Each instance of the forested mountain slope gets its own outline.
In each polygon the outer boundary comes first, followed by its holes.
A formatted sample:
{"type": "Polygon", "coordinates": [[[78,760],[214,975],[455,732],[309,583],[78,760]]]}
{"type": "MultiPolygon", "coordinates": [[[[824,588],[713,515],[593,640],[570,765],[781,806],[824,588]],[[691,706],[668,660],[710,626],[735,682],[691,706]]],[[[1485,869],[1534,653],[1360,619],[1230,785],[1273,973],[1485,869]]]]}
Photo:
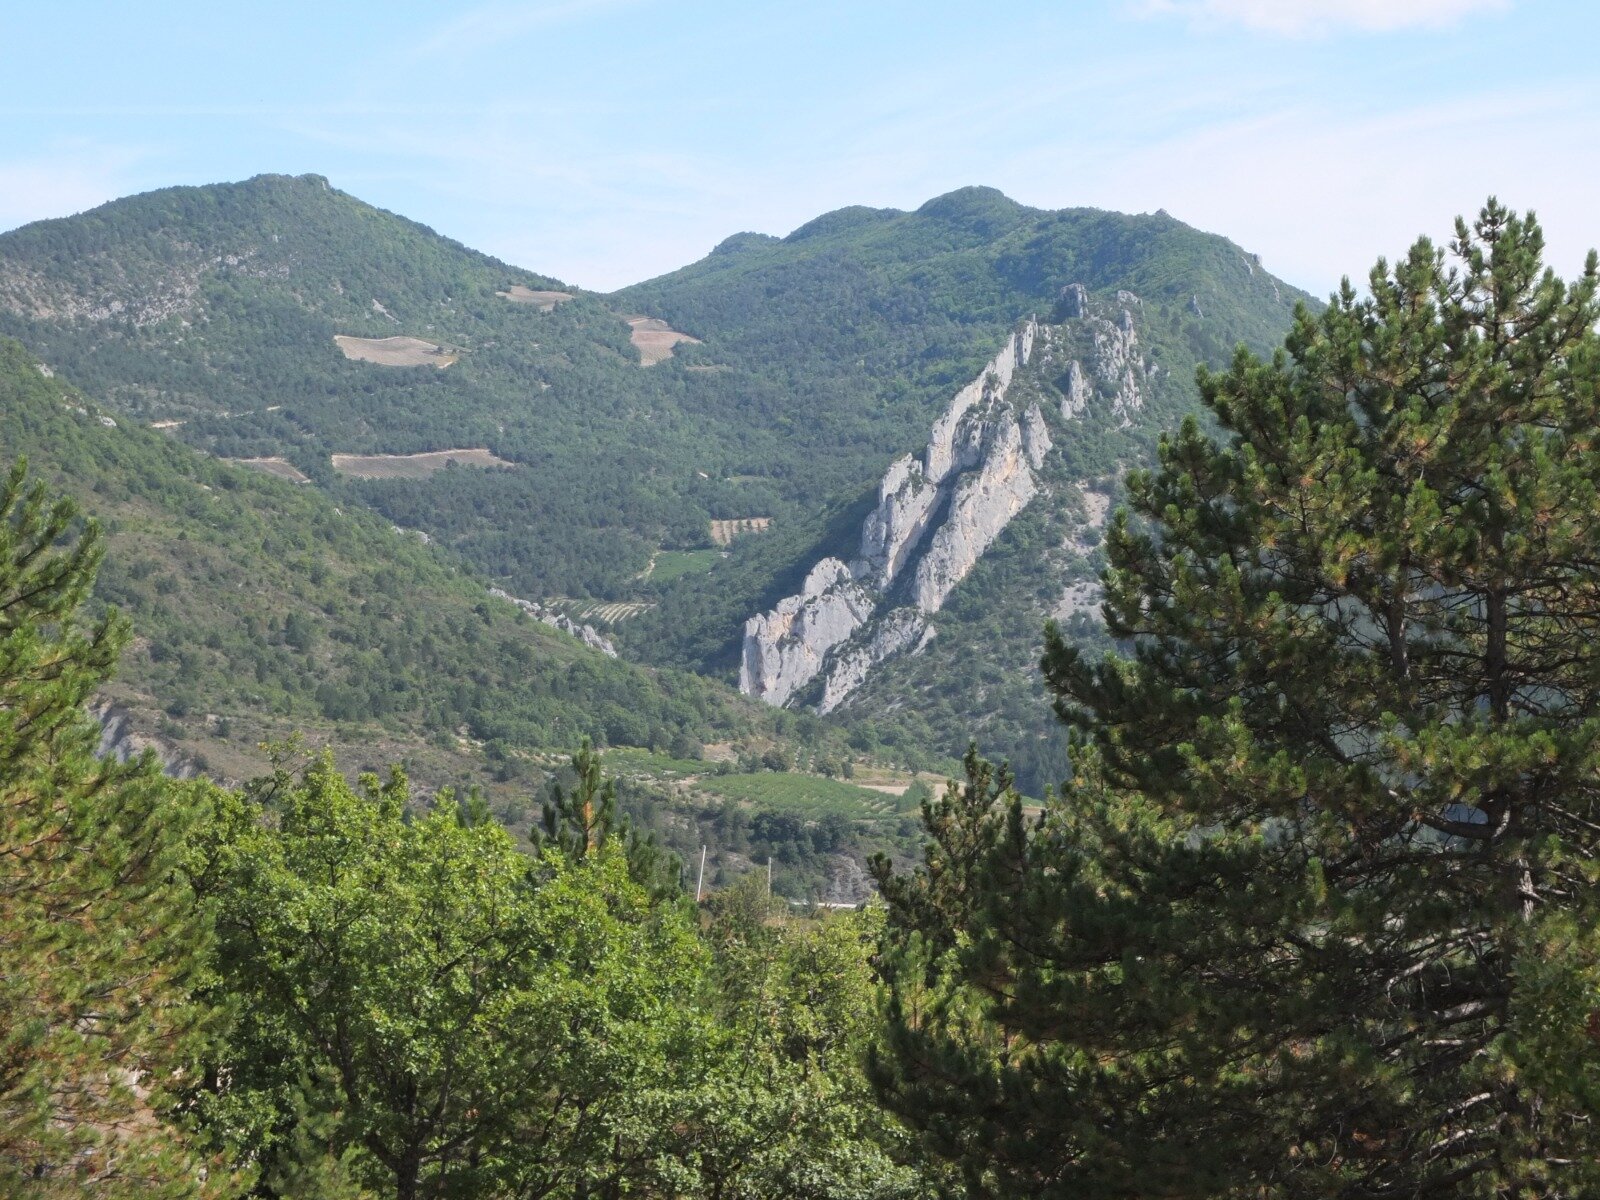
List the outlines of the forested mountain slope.
{"type": "MultiPolygon", "coordinates": [[[[1028,376],[1055,445],[1038,470],[1038,499],[1016,515],[951,591],[923,653],[884,665],[857,699],[836,708],[863,742],[958,753],[970,735],[1020,764],[1029,787],[1045,787],[1061,765],[1058,738],[1033,670],[1047,618],[1068,619],[1082,639],[1098,638],[1090,581],[1100,565],[1095,546],[1122,471],[1147,460],[1158,435],[1196,407],[1195,364],[1225,362],[1240,342],[1262,352],[1281,339],[1295,304],[1310,298],[1268,275],[1253,256],[1225,239],[1197,231],[1163,213],[1138,217],[1092,210],[1041,211],[1017,204],[992,189],[968,188],[931,201],[915,212],[852,208],[825,215],[782,239],[745,234],[730,238],[702,262],[620,293],[615,298],[695,330],[750,379],[783,364],[771,403],[783,409],[819,473],[839,472],[833,503],[759,539],[747,538],[705,578],[686,577],[667,589],[659,608],[621,631],[626,646],[641,655],[735,678],[746,621],[801,591],[806,575],[822,558],[853,559],[885,468],[902,455],[920,453],[936,418],[1023,322],[1035,317],[1078,347],[1028,376]],[[1115,342],[1125,312],[1130,343],[1124,361],[1097,371],[1095,336],[1115,342]],[[849,426],[853,413],[896,414],[870,436],[849,426]],[[1136,371],[1137,405],[1118,399],[1125,369],[1136,371]],[[1073,386],[1084,390],[1070,419],[1059,415],[1073,386]],[[1075,386],[1064,375],[1070,360],[1087,371],[1075,386]]],[[[796,692],[790,704],[821,700],[796,692]]]]}
{"type": "MultiPolygon", "coordinates": [[[[1052,724],[1032,681],[1041,625],[1098,565],[1090,539],[1070,554],[1038,552],[1067,525],[1104,514],[1121,471],[1146,459],[1157,435],[1194,407],[1193,365],[1224,360],[1239,341],[1263,350],[1278,339],[1300,294],[1268,275],[1246,250],[1166,216],[1025,208],[989,188],[961,189],[910,212],[844,208],[780,238],[741,233],[683,270],[603,297],[501,263],[335,190],[321,177],[262,176],[239,184],[167,189],[0,235],[0,329],[21,337],[40,360],[135,422],[214,454],[304,478],[349,512],[364,506],[460,555],[492,585],[602,621],[625,655],[736,682],[746,623],[796,593],[819,560],[852,556],[886,468],[926,444],[934,420],[1025,319],[1060,322],[1070,295],[1137,330],[1141,404],[1124,412],[1094,404],[1070,424],[1050,416],[1055,447],[1032,503],[985,545],[950,593],[927,653],[874,666],[857,699],[833,706],[865,753],[880,747],[926,762],[947,758],[976,732],[995,753],[1039,762],[1026,781],[1041,787],[1056,768],[1052,724]],[[987,662],[983,685],[967,687],[962,662],[987,662]]],[[[1058,411],[1064,379],[1030,383],[1058,411]]],[[[1097,637],[1087,604],[1073,609],[1082,637],[1097,637]]]]}
{"type": "Polygon", "coordinates": [[[737,738],[771,729],[769,714],[720,685],[684,673],[647,670],[606,657],[523,613],[421,540],[358,508],[337,506],[317,491],[208,457],[97,406],[79,391],[43,374],[31,351],[0,338],[0,441],[8,458],[25,454],[34,473],[74,495],[110,536],[96,598],[124,609],[137,636],[109,693],[145,735],[159,732],[178,755],[238,779],[266,763],[257,743],[299,730],[336,746],[350,768],[405,759],[424,785],[477,782],[527,794],[539,775],[531,750],[568,751],[587,735],[631,746],[737,738]]]}
{"type": "Polygon", "coordinates": [[[21,338],[47,364],[120,411],[222,457],[281,458],[338,496],[377,507],[398,523],[449,541],[519,596],[614,595],[648,564],[656,547],[704,544],[717,485],[696,473],[703,437],[671,400],[674,358],[646,368],[626,316],[595,297],[498,262],[337,191],[320,177],[263,176],[242,183],[166,190],[120,200],[79,216],[27,226],[0,237],[0,330],[21,338]],[[488,449],[511,469],[442,471],[431,477],[370,478],[334,473],[334,454],[413,454],[467,448],[488,449]]]}

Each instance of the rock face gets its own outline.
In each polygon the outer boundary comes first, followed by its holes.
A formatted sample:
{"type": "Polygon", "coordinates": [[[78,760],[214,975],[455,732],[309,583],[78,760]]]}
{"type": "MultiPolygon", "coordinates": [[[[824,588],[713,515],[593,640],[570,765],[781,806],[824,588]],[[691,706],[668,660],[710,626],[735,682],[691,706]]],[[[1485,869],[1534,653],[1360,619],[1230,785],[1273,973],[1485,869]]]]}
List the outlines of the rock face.
{"type": "Polygon", "coordinates": [[[619,657],[613,644],[590,625],[577,623],[564,614],[552,611],[539,604],[512,595],[497,587],[488,588],[488,595],[510,602],[541,622],[566,633],[611,658],[619,657]]]}
{"type": "Polygon", "coordinates": [[[1087,412],[1092,392],[1088,379],[1079,361],[1073,360],[1069,362],[1062,386],[1061,416],[1065,420],[1074,420],[1080,418],[1087,412]]]}
{"type": "Polygon", "coordinates": [[[1075,284],[1063,290],[1061,310],[1072,323],[1073,341],[1087,341],[1085,359],[1071,359],[1058,383],[1062,396],[1060,411],[1063,420],[1080,420],[1089,410],[1096,391],[1092,380],[1098,380],[1111,397],[1111,411],[1126,428],[1144,404],[1143,384],[1147,377],[1131,307],[1142,307],[1142,301],[1130,292],[1118,292],[1118,303],[1122,306],[1114,320],[1095,314],[1083,288],[1075,284]]]}
{"type": "Polygon", "coordinates": [[[164,773],[175,778],[188,779],[198,774],[195,764],[167,742],[135,732],[128,713],[114,704],[102,702],[90,706],[89,711],[100,725],[100,738],[96,756],[102,758],[112,758],[119,762],[126,762],[138,757],[148,750],[153,751],[161,763],[164,773]]]}
{"type": "Polygon", "coordinates": [[[858,554],[848,566],[837,558],[822,559],[810,572],[801,593],[746,621],[740,676],[740,690],[778,706],[822,676],[820,711],[829,712],[862,684],[873,665],[923,645],[933,633],[927,622],[988,546],[1038,490],[1034,474],[1052,446],[1048,428],[1036,402],[1020,414],[1007,396],[1017,372],[1028,364],[1040,329],[1030,318],[972,382],[960,390],[935,423],[921,460],[908,455],[892,464],[878,484],[878,503],[863,523],[858,554]],[[885,599],[915,560],[908,605],[886,608],[885,599]]]}
{"type": "Polygon", "coordinates": [[[1109,319],[1080,283],[1063,288],[1058,309],[1064,323],[1045,327],[1032,318],[1021,325],[975,379],[959,391],[933,425],[924,452],[892,462],[879,483],[876,504],[863,522],[857,553],[849,563],[829,557],[813,566],[801,591],[745,623],[739,685],[742,692],[776,705],[813,701],[819,713],[831,712],[857,691],[878,663],[925,647],[935,634],[932,619],[1006,527],[1037,496],[1054,439],[1034,391],[1015,395],[1018,376],[1032,365],[1031,380],[1053,379],[1062,420],[1079,420],[1109,399],[1108,414],[1126,426],[1142,405],[1144,372],[1131,307],[1142,304],[1132,293],[1119,294],[1116,319],[1109,319]]]}
{"type": "Polygon", "coordinates": [[[902,607],[893,610],[876,622],[870,638],[852,643],[830,663],[817,709],[822,714],[829,713],[864,683],[872,667],[889,658],[908,651],[914,652],[924,647],[934,634],[923,613],[913,607],[902,607]]]}
{"type": "Polygon", "coordinates": [[[845,641],[872,615],[873,599],[865,587],[856,582],[847,566],[836,558],[824,558],[808,573],[800,594],[783,599],[771,612],[750,618],[746,623],[739,685],[741,691],[779,707],[817,675],[829,650],[845,641]]]}
{"type": "Polygon", "coordinates": [[[1005,412],[987,427],[979,465],[959,478],[951,498],[946,519],[935,532],[916,570],[912,593],[914,605],[923,612],[934,613],[941,609],[951,590],[967,575],[984,551],[1012,519],[1036,495],[1037,483],[1024,449],[1022,429],[1013,413],[1005,412]]]}

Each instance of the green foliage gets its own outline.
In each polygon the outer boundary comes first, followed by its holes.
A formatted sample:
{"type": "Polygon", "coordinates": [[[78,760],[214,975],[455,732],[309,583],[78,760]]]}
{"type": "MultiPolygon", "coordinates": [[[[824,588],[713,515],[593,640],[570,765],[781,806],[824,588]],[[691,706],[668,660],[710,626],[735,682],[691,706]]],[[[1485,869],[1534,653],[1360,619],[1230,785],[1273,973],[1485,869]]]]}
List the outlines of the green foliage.
{"type": "Polygon", "coordinates": [[[661,1085],[692,1048],[693,1014],[671,1001],[692,993],[701,967],[693,931],[677,908],[652,906],[616,847],[600,846],[576,862],[552,850],[530,862],[497,825],[461,822],[452,803],[410,820],[405,779],[367,777],[353,789],[323,756],[299,780],[280,775],[257,788],[205,859],[203,870],[216,909],[220,987],[240,1016],[216,1063],[212,1093],[197,1100],[204,1121],[232,1150],[292,1179],[305,1173],[295,1133],[309,1113],[323,1122],[325,1145],[358,1183],[406,1200],[427,1196],[564,1194],[610,1157],[612,1119],[637,1092],[661,1085]]]}
{"type": "Polygon", "coordinates": [[[876,1075],[885,1098],[961,1169],[972,1195],[1281,1197],[1585,1195],[1596,1189],[1592,1052],[1595,994],[1596,645],[1600,402],[1600,280],[1595,257],[1570,287],[1542,269],[1539,227],[1491,202],[1471,229],[1460,222],[1448,256],[1424,239],[1395,267],[1379,262],[1364,300],[1347,285],[1321,317],[1301,311],[1284,350],[1266,363],[1241,350],[1230,370],[1200,380],[1223,437],[1208,437],[1193,420],[1162,447],[1159,469],[1129,477],[1131,509],[1108,533],[1107,613],[1127,652],[1096,661],[1054,635],[1044,664],[1060,713],[1080,734],[1074,779],[1032,824],[1007,779],[970,760],[968,785],[929,808],[926,870],[910,878],[881,873],[892,916],[885,965],[894,1000],[876,1075]]]}
{"type": "Polygon", "coordinates": [[[587,740],[571,760],[572,783],[569,789],[558,780],[551,783],[550,797],[543,806],[543,827],[539,841],[574,863],[580,863],[612,846],[622,853],[632,880],[660,900],[678,893],[679,859],[663,850],[654,835],[641,835],[626,816],[620,816],[617,810],[615,781],[604,778],[601,759],[587,740]]]}
{"type": "Polygon", "coordinates": [[[230,1178],[221,1170],[210,1175],[181,1132],[159,1121],[181,1072],[190,1067],[206,1033],[207,1013],[186,998],[209,933],[172,874],[204,787],[168,782],[149,756],[127,763],[96,757],[100,733],[84,707],[111,670],[127,636],[127,622],[114,613],[89,623],[81,611],[105,547],[98,527],[81,524],[73,504],[52,498],[19,461],[0,490],[0,1190],[9,1196],[197,1197],[229,1194],[230,1178]]]}
{"type": "Polygon", "coordinates": [[[640,1095],[629,1129],[651,1139],[656,1150],[641,1186],[642,1194],[756,1200],[780,1196],[808,1200],[906,1200],[932,1196],[935,1176],[919,1159],[914,1142],[875,1105],[860,1060],[875,1018],[876,991],[869,958],[880,913],[847,913],[816,921],[787,919],[766,896],[761,879],[753,877],[714,898],[707,937],[712,953],[712,1011],[716,1033],[706,1048],[705,1069],[691,1085],[671,1092],[640,1095]]]}

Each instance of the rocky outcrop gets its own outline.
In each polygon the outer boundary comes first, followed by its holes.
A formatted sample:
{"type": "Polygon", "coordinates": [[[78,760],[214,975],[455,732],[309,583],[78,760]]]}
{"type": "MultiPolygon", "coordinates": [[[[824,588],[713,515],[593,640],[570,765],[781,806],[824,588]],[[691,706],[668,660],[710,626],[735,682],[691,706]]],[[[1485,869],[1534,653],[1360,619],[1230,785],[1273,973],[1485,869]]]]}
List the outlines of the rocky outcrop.
{"type": "Polygon", "coordinates": [[[987,428],[983,455],[977,468],[963,475],[954,488],[946,519],[939,525],[917,567],[912,590],[913,604],[923,612],[938,613],[952,589],[968,574],[983,552],[1037,492],[1037,483],[1024,449],[1021,425],[1010,411],[1002,414],[987,428]]]}
{"type": "Polygon", "coordinates": [[[1039,401],[1013,387],[1020,373],[1034,363],[1037,381],[1053,380],[1061,393],[1060,416],[1077,421],[1109,398],[1109,413],[1126,425],[1142,406],[1145,375],[1132,312],[1142,301],[1131,293],[1119,293],[1116,319],[1108,319],[1081,283],[1063,289],[1057,309],[1063,324],[1042,327],[1032,318],[1018,328],[976,378],[957,393],[933,425],[921,456],[906,455],[889,466],[879,483],[874,507],[863,522],[857,554],[848,564],[837,558],[825,558],[811,570],[801,591],[745,622],[740,690],[775,705],[812,701],[823,714],[842,705],[883,661],[924,647],[936,632],[931,621],[993,543],[1041,490],[1040,476],[1054,443],[1039,401]]]}
{"type": "Polygon", "coordinates": [[[1062,400],[1060,407],[1061,416],[1065,420],[1074,420],[1080,418],[1087,412],[1092,391],[1088,378],[1079,360],[1071,360],[1061,383],[1062,400]]]}
{"type": "Polygon", "coordinates": [[[1078,420],[1088,413],[1096,390],[1092,380],[1100,381],[1102,393],[1110,395],[1110,410],[1126,428],[1144,404],[1144,384],[1147,378],[1131,308],[1142,308],[1142,299],[1128,291],[1117,292],[1117,316],[1113,320],[1097,313],[1082,285],[1074,283],[1063,290],[1059,309],[1065,321],[1071,322],[1067,335],[1070,341],[1084,343],[1085,357],[1069,361],[1058,383],[1062,396],[1060,411],[1063,420],[1078,420]]]}
{"type": "Polygon", "coordinates": [[[556,612],[536,603],[512,595],[497,587],[491,587],[487,593],[493,597],[510,602],[542,623],[562,631],[609,657],[617,658],[618,654],[613,644],[590,625],[577,623],[564,614],[556,612]]]}
{"type": "Polygon", "coordinates": [[[986,548],[1037,491],[1035,475],[1053,443],[1037,402],[1020,411],[1007,397],[1017,373],[1029,363],[1040,329],[1032,318],[1008,338],[1004,347],[973,381],[959,391],[935,423],[921,459],[909,455],[891,464],[879,484],[875,509],[864,519],[857,555],[848,566],[838,559],[824,559],[811,571],[801,592],[746,622],[740,677],[740,690],[776,705],[786,704],[821,676],[820,711],[829,712],[862,684],[873,665],[924,644],[932,632],[927,623],[986,548]],[[913,563],[917,563],[909,590],[911,604],[883,611],[890,593],[913,563]]]}
{"type": "Polygon", "coordinates": [[[817,708],[819,713],[828,714],[865,682],[871,669],[891,657],[922,649],[935,635],[924,614],[914,607],[901,607],[890,612],[875,622],[870,637],[850,644],[830,662],[817,708]]]}
{"type": "Polygon", "coordinates": [[[771,612],[752,617],[746,622],[739,683],[740,691],[780,707],[816,677],[828,652],[851,636],[873,614],[874,598],[839,558],[824,558],[807,575],[800,594],[783,599],[771,612]]]}
{"type": "Polygon", "coordinates": [[[91,705],[88,710],[100,725],[100,735],[97,757],[111,758],[118,762],[127,762],[138,758],[147,751],[153,752],[161,764],[164,773],[174,778],[191,779],[198,774],[195,763],[186,758],[172,745],[160,739],[139,733],[133,729],[130,715],[115,703],[104,702],[91,705]]]}
{"type": "Polygon", "coordinates": [[[1095,359],[1095,374],[1113,384],[1116,389],[1111,410],[1120,417],[1123,426],[1131,425],[1131,414],[1142,408],[1144,402],[1139,380],[1143,373],[1137,334],[1131,313],[1124,308],[1115,322],[1097,321],[1094,333],[1095,359]]]}
{"type": "Polygon", "coordinates": [[[1041,410],[1038,404],[1034,402],[1023,414],[1021,427],[1023,448],[1031,466],[1036,471],[1042,468],[1045,458],[1053,444],[1041,410]]]}

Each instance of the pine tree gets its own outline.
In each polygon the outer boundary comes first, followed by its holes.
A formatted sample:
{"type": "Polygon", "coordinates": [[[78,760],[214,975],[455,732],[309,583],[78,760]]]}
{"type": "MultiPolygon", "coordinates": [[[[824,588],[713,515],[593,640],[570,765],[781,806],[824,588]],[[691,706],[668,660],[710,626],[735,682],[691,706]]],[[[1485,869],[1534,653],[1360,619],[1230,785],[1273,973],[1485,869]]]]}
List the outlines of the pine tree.
{"type": "Polygon", "coordinates": [[[551,784],[550,799],[543,805],[541,844],[554,847],[568,860],[578,864],[614,839],[619,841],[627,862],[630,876],[659,900],[681,893],[678,883],[679,860],[659,843],[654,835],[641,836],[627,817],[618,815],[615,779],[605,778],[601,757],[586,738],[570,761],[574,779],[570,792],[557,781],[551,784]]]}
{"type": "Polygon", "coordinates": [[[81,614],[103,552],[96,526],[80,524],[72,502],[52,499],[18,462],[0,492],[0,1191],[7,1195],[189,1196],[221,1192],[225,1180],[186,1154],[181,1133],[160,1119],[167,1092],[196,1050],[206,1014],[184,998],[206,929],[186,890],[173,881],[184,830],[206,788],[167,781],[150,755],[127,764],[97,757],[100,729],[84,707],[111,672],[127,636],[126,623],[113,613],[90,625],[81,614]]]}
{"type": "Polygon", "coordinates": [[[883,1096],[964,1170],[973,1194],[1092,1197],[1573,1197],[1600,1194],[1600,903],[1600,349],[1596,257],[1570,286],[1543,269],[1540,228],[1491,201],[1471,228],[1459,221],[1447,254],[1423,239],[1392,269],[1380,260],[1363,299],[1346,283],[1321,315],[1300,311],[1283,351],[1265,363],[1241,351],[1228,370],[1199,380],[1220,437],[1191,420],[1161,447],[1159,468],[1129,477],[1130,508],[1110,529],[1104,615],[1126,653],[1093,663],[1052,636],[1043,665],[1060,714],[1078,732],[1074,779],[1036,822],[1025,821],[1019,798],[980,775],[929,809],[933,839],[924,873],[884,881],[891,909],[889,1026],[874,1068],[883,1096]]]}

